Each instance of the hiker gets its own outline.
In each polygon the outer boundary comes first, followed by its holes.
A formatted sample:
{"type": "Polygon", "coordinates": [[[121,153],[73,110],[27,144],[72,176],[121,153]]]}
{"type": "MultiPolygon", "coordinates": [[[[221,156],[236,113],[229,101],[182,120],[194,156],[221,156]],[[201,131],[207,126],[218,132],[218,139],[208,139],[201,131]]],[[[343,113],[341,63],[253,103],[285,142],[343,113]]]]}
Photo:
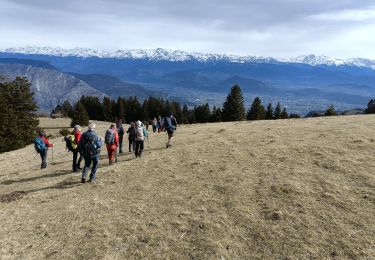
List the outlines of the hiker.
{"type": "Polygon", "coordinates": [[[166,145],[166,148],[172,147],[171,140],[174,135],[174,133],[177,128],[177,122],[175,118],[174,118],[172,114],[169,116],[164,118],[164,128],[168,135],[168,141],[166,145]]]}
{"type": "Polygon", "coordinates": [[[82,161],[82,151],[78,149],[78,145],[80,141],[81,137],[81,128],[79,125],[75,125],[74,128],[73,132],[74,140],[71,140],[72,144],[73,162],[72,169],[73,167],[73,172],[78,172],[78,170],[82,170],[80,166],[82,161]],[[79,158],[78,158],[78,154],[79,154],[79,158]],[[77,162],[77,158],[78,160],[77,162]]]}
{"type": "Polygon", "coordinates": [[[135,148],[135,125],[132,121],[131,124],[126,133],[128,134],[129,148],[129,152],[132,152],[132,148],[134,152],[135,148]]]}
{"type": "Polygon", "coordinates": [[[157,122],[158,133],[160,133],[164,131],[163,121],[160,115],[159,118],[157,122]]]}
{"type": "Polygon", "coordinates": [[[154,134],[157,130],[157,121],[156,117],[155,117],[152,122],[152,126],[153,132],[154,134]]]}
{"type": "Polygon", "coordinates": [[[98,136],[95,131],[96,126],[94,123],[90,123],[87,131],[82,134],[81,139],[79,144],[79,148],[83,153],[85,163],[82,174],[81,182],[84,183],[86,182],[86,176],[88,169],[92,162],[91,172],[89,182],[94,182],[96,179],[96,172],[98,167],[99,161],[100,148],[102,147],[102,140],[98,136]]]}
{"type": "Polygon", "coordinates": [[[108,154],[109,164],[109,165],[113,165],[116,161],[117,163],[117,154],[116,156],[118,145],[119,147],[119,136],[116,129],[116,124],[111,124],[109,130],[108,128],[105,134],[105,142],[108,154]]]}
{"type": "Polygon", "coordinates": [[[45,169],[47,166],[47,157],[48,149],[51,147],[53,147],[53,144],[49,143],[49,140],[48,140],[44,131],[40,131],[37,137],[35,137],[34,142],[34,146],[38,154],[39,152],[41,159],[41,169],[45,169]]]}
{"type": "Polygon", "coordinates": [[[149,121],[147,120],[145,124],[147,132],[149,129],[149,121]]]}
{"type": "Polygon", "coordinates": [[[135,157],[142,157],[143,152],[144,148],[144,132],[145,134],[144,128],[141,122],[142,121],[137,121],[136,123],[135,140],[135,157]]]}
{"type": "Polygon", "coordinates": [[[78,146],[81,136],[81,128],[79,125],[75,125],[74,128],[73,132],[72,132],[68,135],[64,137],[63,141],[65,141],[67,150],[73,153],[73,158],[72,167],[73,173],[74,173],[81,169],[80,165],[82,160],[82,151],[80,151],[78,146]],[[79,157],[78,159],[78,155],[79,153],[79,157]]]}
{"type": "Polygon", "coordinates": [[[122,119],[119,119],[119,120],[117,124],[117,131],[119,138],[119,153],[122,154],[123,152],[123,137],[125,133],[124,128],[122,123],[122,119]]]}

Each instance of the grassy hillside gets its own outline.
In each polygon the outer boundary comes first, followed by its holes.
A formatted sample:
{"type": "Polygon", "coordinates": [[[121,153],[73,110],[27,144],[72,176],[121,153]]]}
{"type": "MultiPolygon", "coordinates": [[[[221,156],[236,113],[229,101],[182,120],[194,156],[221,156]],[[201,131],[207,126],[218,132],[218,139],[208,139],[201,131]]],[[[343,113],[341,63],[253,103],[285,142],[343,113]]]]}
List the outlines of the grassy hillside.
{"type": "MultiPolygon", "coordinates": [[[[165,149],[165,134],[151,134],[143,159],[136,159],[126,152],[117,165],[109,167],[103,150],[96,184],[80,184],[80,176],[71,174],[71,153],[66,152],[60,138],[55,139],[54,160],[45,170],[39,170],[40,161],[31,147],[0,155],[0,258],[102,259],[157,258],[172,259],[375,259],[375,116],[349,116],[345,117],[191,125],[179,128],[172,148],[165,149]]],[[[43,120],[42,124],[47,127],[68,125],[68,121],[43,120]]],[[[103,136],[107,123],[99,123],[99,133],[103,136]]]]}

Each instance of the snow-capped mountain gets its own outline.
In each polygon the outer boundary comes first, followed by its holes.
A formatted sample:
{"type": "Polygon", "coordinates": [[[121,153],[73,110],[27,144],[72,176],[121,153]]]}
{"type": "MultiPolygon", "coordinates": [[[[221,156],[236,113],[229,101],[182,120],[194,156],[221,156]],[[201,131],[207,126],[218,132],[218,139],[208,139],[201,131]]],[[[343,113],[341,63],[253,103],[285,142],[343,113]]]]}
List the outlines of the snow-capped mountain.
{"type": "Polygon", "coordinates": [[[248,103],[256,94],[267,102],[279,101],[288,106],[290,110],[302,114],[311,110],[324,110],[328,104],[334,104],[337,109],[343,110],[364,106],[369,100],[375,96],[375,61],[361,58],[349,59],[338,59],[325,56],[309,55],[286,59],[228,54],[211,54],[188,52],[177,50],[155,49],[119,50],[113,52],[80,48],[68,49],[45,47],[25,47],[19,48],[0,49],[0,63],[9,64],[20,64],[63,72],[77,77],[94,88],[112,97],[132,95],[136,95],[140,98],[151,95],[161,97],[173,97],[177,100],[183,100],[192,106],[200,102],[207,102],[211,105],[220,106],[230,87],[234,84],[239,84],[244,94],[245,99],[248,103]]]}
{"type": "Polygon", "coordinates": [[[332,66],[352,66],[369,68],[375,70],[375,60],[360,58],[354,58],[345,60],[324,56],[317,56],[313,54],[307,55],[302,55],[295,58],[282,58],[278,59],[270,57],[252,56],[244,56],[233,54],[219,54],[191,52],[192,53],[179,50],[169,50],[160,48],[156,49],[142,49],[118,50],[113,52],[84,48],[67,49],[50,47],[20,47],[18,48],[6,48],[0,49],[0,52],[7,53],[33,55],[42,55],[64,57],[74,57],[87,58],[92,57],[122,59],[133,59],[137,60],[144,59],[155,61],[172,61],[176,62],[191,61],[207,62],[226,61],[236,63],[270,63],[274,64],[281,63],[298,63],[307,64],[313,66],[323,65],[332,66]]]}

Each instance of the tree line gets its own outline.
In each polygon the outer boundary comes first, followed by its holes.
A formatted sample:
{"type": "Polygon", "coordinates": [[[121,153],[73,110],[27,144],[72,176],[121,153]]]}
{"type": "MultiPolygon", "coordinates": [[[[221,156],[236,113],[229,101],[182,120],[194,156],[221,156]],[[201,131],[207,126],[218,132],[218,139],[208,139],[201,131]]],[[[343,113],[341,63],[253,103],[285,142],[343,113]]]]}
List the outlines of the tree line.
{"type": "Polygon", "coordinates": [[[215,106],[211,109],[208,103],[202,104],[189,109],[187,105],[181,106],[179,102],[166,100],[159,98],[150,97],[141,102],[135,97],[120,97],[117,99],[113,99],[106,97],[101,100],[97,97],[91,96],[82,96],[78,102],[73,106],[67,101],[62,104],[57,106],[52,112],[52,114],[61,114],[62,116],[72,118],[71,126],[76,124],[87,125],[89,120],[110,121],[114,122],[120,119],[127,123],[133,122],[137,120],[146,121],[151,120],[160,116],[163,117],[169,114],[173,114],[179,123],[185,124],[200,123],[237,121],[246,120],[263,120],[295,118],[301,117],[296,114],[288,114],[286,107],[282,108],[279,102],[274,109],[270,102],[265,110],[260,98],[256,97],[248,110],[245,110],[244,99],[239,85],[234,85],[231,89],[222,107],[215,106]]]}
{"type": "MultiPolygon", "coordinates": [[[[82,96],[78,102],[73,106],[67,101],[55,108],[51,113],[59,113],[63,116],[72,118],[72,125],[76,124],[87,125],[89,120],[96,120],[115,121],[120,118],[125,122],[131,122],[137,120],[145,121],[160,116],[164,116],[171,113],[176,117],[179,122],[185,124],[196,123],[237,121],[246,120],[270,120],[292,118],[299,118],[299,114],[288,114],[287,110],[278,103],[275,107],[270,103],[264,107],[260,98],[256,97],[246,112],[241,89],[238,85],[234,85],[227,97],[222,107],[214,107],[211,109],[207,103],[189,109],[187,105],[181,106],[179,102],[150,97],[141,103],[136,97],[112,99],[106,96],[102,101],[98,97],[86,96],[82,96]]],[[[21,148],[31,143],[38,130],[37,106],[33,98],[33,94],[30,90],[31,85],[26,78],[17,77],[15,80],[7,80],[0,77],[0,153],[21,148]]],[[[375,99],[371,99],[368,103],[365,113],[370,114],[375,113],[375,99]]],[[[332,105],[325,111],[324,116],[335,116],[337,113],[332,105]]]]}

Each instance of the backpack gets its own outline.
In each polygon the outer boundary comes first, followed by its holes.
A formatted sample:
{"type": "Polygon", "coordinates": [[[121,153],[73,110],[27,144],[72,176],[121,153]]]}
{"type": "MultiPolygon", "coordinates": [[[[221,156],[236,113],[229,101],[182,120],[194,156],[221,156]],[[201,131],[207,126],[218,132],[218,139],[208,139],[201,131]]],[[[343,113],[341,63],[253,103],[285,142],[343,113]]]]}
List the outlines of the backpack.
{"type": "Polygon", "coordinates": [[[148,136],[148,132],[144,127],[143,129],[143,136],[147,138],[148,136]]]}
{"type": "Polygon", "coordinates": [[[144,136],[144,129],[143,127],[139,127],[135,130],[136,136],[136,140],[143,140],[144,136]]]}
{"type": "Polygon", "coordinates": [[[124,129],[122,124],[119,124],[117,127],[117,131],[119,135],[124,135],[125,133],[124,129]]]}
{"type": "Polygon", "coordinates": [[[84,138],[83,143],[83,153],[85,157],[93,158],[99,154],[100,152],[100,147],[97,142],[97,138],[95,134],[86,134],[82,137],[84,138]]]}
{"type": "Polygon", "coordinates": [[[66,147],[69,151],[73,152],[73,151],[77,150],[78,146],[75,141],[75,136],[72,134],[64,137],[64,141],[66,142],[66,147]]]}
{"type": "Polygon", "coordinates": [[[164,118],[164,129],[167,130],[171,131],[172,129],[172,131],[175,130],[175,127],[172,122],[172,118],[171,117],[168,117],[164,118]]]}
{"type": "Polygon", "coordinates": [[[108,129],[105,134],[105,143],[108,144],[114,144],[115,142],[115,133],[112,129],[108,129]]]}
{"type": "Polygon", "coordinates": [[[41,153],[47,150],[48,149],[46,145],[42,139],[41,137],[35,137],[34,141],[34,145],[35,149],[37,152],[37,153],[41,153]]]}

